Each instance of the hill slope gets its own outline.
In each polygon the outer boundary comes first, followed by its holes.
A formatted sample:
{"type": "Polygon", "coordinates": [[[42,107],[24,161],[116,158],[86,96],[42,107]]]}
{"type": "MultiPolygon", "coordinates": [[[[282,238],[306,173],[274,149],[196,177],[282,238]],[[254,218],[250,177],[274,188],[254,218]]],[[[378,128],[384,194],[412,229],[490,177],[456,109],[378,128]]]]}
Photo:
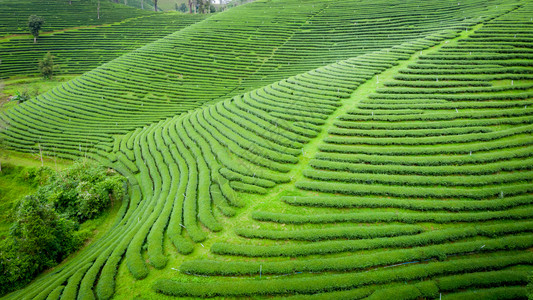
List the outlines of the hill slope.
{"type": "Polygon", "coordinates": [[[236,236],[210,246],[213,257],[183,262],[178,280],[158,280],[154,290],[168,295],[204,297],[208,296],[297,295],[301,299],[315,293],[318,298],[361,297],[396,299],[435,298],[441,293],[450,298],[481,297],[498,297],[522,298],[526,296],[525,286],[533,258],[529,250],[533,244],[531,165],[530,159],[532,136],[531,81],[528,51],[531,33],[525,33],[533,7],[528,4],[467,33],[414,56],[407,61],[380,74],[360,87],[326,120],[323,133],[304,147],[302,151],[312,158],[302,171],[294,168],[290,173],[295,185],[285,187],[270,197],[260,198],[251,216],[254,221],[239,225],[235,230],[236,236]],[[196,276],[212,276],[193,282],[189,277],[196,276]],[[232,275],[250,279],[233,280],[232,275]],[[309,277],[308,272],[322,274],[309,277]],[[475,293],[463,289],[478,289],[475,293]]]}
{"type": "MultiPolygon", "coordinates": [[[[170,52],[187,39],[198,47],[215,40],[208,38],[208,25],[221,22],[231,13],[219,14],[107,64],[7,115],[13,126],[5,133],[14,148],[31,151],[33,138],[72,157],[84,151],[129,177],[130,202],[125,202],[115,228],[64,265],[8,298],[43,299],[50,295],[108,298],[117,293],[120,298],[132,298],[131,289],[147,297],[166,295],[199,297],[274,296],[333,298],[406,298],[449,296],[459,298],[483,295],[525,297],[524,285],[532,263],[531,183],[529,155],[531,151],[531,58],[530,3],[516,1],[470,2],[443,2],[421,9],[443,24],[435,27],[423,17],[409,18],[420,4],[407,2],[387,6],[391,20],[396,8],[396,25],[382,26],[402,29],[368,36],[351,57],[340,41],[357,45],[357,35],[338,33],[337,44],[317,41],[317,49],[304,64],[296,50],[277,56],[279,50],[294,42],[293,49],[305,49],[304,35],[311,41],[341,25],[313,21],[316,16],[328,15],[329,7],[310,2],[301,12],[303,23],[318,26],[311,29],[296,26],[292,35],[272,44],[265,42],[295,24],[280,19],[281,8],[305,6],[300,2],[278,1],[244,5],[238,13],[273,7],[271,28],[234,41],[227,61],[221,55],[182,77],[199,76],[198,90],[186,91],[167,75],[182,66],[165,63],[191,52],[170,52]],[[264,51],[253,54],[264,62],[255,65],[234,59],[260,37],[265,37],[264,51]],[[286,75],[284,79],[252,90],[252,78],[262,73],[266,80],[286,75]],[[222,65],[242,81],[216,82],[222,65]],[[154,95],[135,108],[134,94],[148,90],[154,95]],[[347,58],[297,75],[291,74],[340,57],[347,58]],[[73,108],[74,95],[84,103],[73,108]],[[233,96],[242,87],[251,91],[233,96]],[[372,39],[375,48],[363,50],[372,39]],[[287,63],[287,68],[268,68],[287,63]]],[[[385,3],[342,1],[338,11],[350,14],[346,7],[370,7],[358,20],[341,21],[352,24],[381,9],[385,3]]],[[[231,40],[232,27],[226,24],[224,39],[231,40]]],[[[378,22],[393,22],[372,17],[368,30],[378,22]]]]}
{"type": "Polygon", "coordinates": [[[2,8],[0,12],[0,37],[16,34],[28,34],[28,19],[30,15],[38,15],[46,19],[41,31],[46,32],[79,26],[92,26],[118,22],[125,19],[137,16],[143,16],[153,14],[152,12],[135,9],[131,7],[102,0],[100,3],[100,17],[98,20],[97,9],[97,0],[74,0],[70,1],[38,0],[1,0],[0,4],[2,8]]]}
{"type": "Polygon", "coordinates": [[[501,9],[495,9],[497,1],[470,1],[459,5],[449,2],[435,3],[433,9],[413,2],[405,2],[388,6],[388,1],[367,3],[344,1],[313,1],[302,3],[298,1],[255,2],[220,13],[116,59],[20,106],[8,113],[6,121],[11,125],[5,136],[15,150],[34,151],[38,148],[37,141],[46,151],[68,157],[80,155],[100,143],[111,143],[111,135],[124,134],[138,127],[196,108],[208,102],[215,102],[332,62],[389,47],[445,29],[458,29],[487,18],[501,9]],[[429,20],[438,20],[438,26],[429,20]]]}
{"type": "Polygon", "coordinates": [[[54,63],[58,65],[60,69],[55,74],[81,74],[97,67],[126,53],[204,19],[206,15],[186,15],[174,13],[156,13],[143,16],[125,19],[119,22],[95,27],[69,29],[51,34],[46,34],[40,37],[37,44],[33,44],[33,40],[30,36],[13,37],[0,43],[0,56],[2,60],[0,67],[0,78],[7,78],[12,76],[39,75],[38,62],[49,51],[54,57],[54,63]]]}

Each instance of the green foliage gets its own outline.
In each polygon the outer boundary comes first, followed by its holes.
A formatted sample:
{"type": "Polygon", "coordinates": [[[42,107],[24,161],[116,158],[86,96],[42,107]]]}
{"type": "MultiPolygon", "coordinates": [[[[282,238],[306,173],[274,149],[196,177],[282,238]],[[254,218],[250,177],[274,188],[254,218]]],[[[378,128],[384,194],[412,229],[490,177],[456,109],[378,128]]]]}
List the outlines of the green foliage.
{"type": "Polygon", "coordinates": [[[16,214],[16,220],[11,229],[10,236],[2,241],[0,245],[0,267],[2,271],[0,277],[0,294],[19,288],[44,269],[51,267],[62,260],[74,250],[82,245],[84,238],[83,234],[77,234],[78,224],[74,221],[62,217],[55,211],[50,203],[43,202],[35,196],[28,196],[19,203],[16,214]]]}
{"type": "Polygon", "coordinates": [[[65,254],[69,253],[80,244],[79,240],[74,239],[74,232],[77,228],[78,224],[74,221],[63,218],[55,211],[51,203],[44,202],[33,195],[25,197],[18,205],[15,220],[10,232],[11,236],[15,238],[19,246],[19,250],[32,256],[41,256],[42,266],[47,267],[51,266],[57,261],[61,261],[65,254]]]}
{"type": "Polygon", "coordinates": [[[34,37],[34,41],[35,43],[37,36],[38,38],[42,25],[43,27],[44,22],[44,18],[41,17],[36,15],[31,15],[28,19],[28,25],[30,32],[34,37]]]}
{"type": "Polygon", "coordinates": [[[14,289],[19,288],[28,282],[41,271],[54,266],[82,245],[89,235],[88,231],[79,231],[79,224],[85,221],[96,217],[109,206],[111,202],[122,198],[124,193],[123,187],[124,179],[113,172],[91,162],[85,161],[80,161],[63,171],[55,173],[49,168],[31,168],[21,173],[20,177],[35,185],[42,184],[35,193],[25,197],[18,204],[15,210],[13,223],[11,227],[9,236],[0,242],[0,294],[4,294],[14,289]]]}
{"type": "Polygon", "coordinates": [[[179,8],[176,2],[176,7],[177,9],[175,10],[178,10],[184,13],[188,12],[189,9],[188,8],[186,4],[185,3],[181,3],[181,5],[179,5],[179,8]]]}
{"type": "Polygon", "coordinates": [[[17,91],[15,95],[11,98],[11,101],[17,101],[20,103],[22,103],[30,99],[31,98],[30,94],[28,90],[25,90],[21,91],[17,91]]]}
{"type": "Polygon", "coordinates": [[[87,161],[78,161],[71,167],[61,172],[54,174],[49,180],[48,184],[42,187],[37,191],[36,195],[41,201],[51,203],[58,213],[81,223],[87,220],[96,218],[115,201],[122,199],[124,195],[124,181],[123,177],[117,175],[113,170],[104,168],[94,163],[87,161]]]}
{"type": "Polygon", "coordinates": [[[39,69],[39,70],[45,79],[52,79],[54,72],[58,71],[58,66],[54,64],[53,58],[54,58],[50,52],[47,52],[44,56],[42,60],[40,60],[38,65],[39,69]]]}
{"type": "MultiPolygon", "coordinates": [[[[83,146],[87,153],[128,176],[131,198],[113,228],[102,239],[62,269],[20,293],[29,298],[42,298],[67,281],[68,297],[92,297],[95,284],[98,298],[112,298],[121,260],[135,279],[143,279],[156,269],[167,266],[166,252],[175,248],[164,243],[167,236],[181,254],[192,253],[195,245],[216,234],[229,243],[213,245],[205,260],[189,260],[181,265],[182,273],[220,276],[249,275],[260,279],[203,278],[180,275],[181,282],[163,279],[154,284],[156,292],[181,296],[267,296],[324,293],[339,293],[372,286],[358,294],[378,298],[437,297],[437,277],[505,269],[511,266],[531,264],[531,206],[531,152],[524,148],[531,145],[531,109],[521,108],[533,102],[527,85],[493,86],[484,76],[520,75],[528,69],[523,37],[516,38],[516,48],[507,37],[501,51],[517,48],[520,66],[480,66],[480,54],[468,60],[466,54],[447,47],[434,60],[430,50],[419,61],[453,66],[462,61],[478,61],[475,68],[417,68],[402,75],[425,79],[386,85],[369,96],[365,91],[375,90],[372,78],[421,50],[457,35],[472,24],[492,18],[491,7],[513,0],[468,0],[464,3],[400,1],[391,7],[387,1],[339,2],[285,0],[258,2],[221,14],[122,57],[28,103],[9,116],[18,121],[8,136],[15,148],[32,149],[36,135],[65,155],[80,155],[83,146]],[[231,235],[228,231],[210,235],[229,224],[216,209],[230,216],[245,202],[251,206],[236,223],[255,222],[231,235]],[[299,205],[327,207],[288,207],[274,197],[290,194],[311,196],[327,191],[332,200],[317,199],[299,205]],[[319,141],[331,150],[314,160],[319,141]],[[37,112],[54,122],[36,120],[24,111],[37,112]],[[274,192],[266,197],[237,194],[233,191],[265,193],[274,192]],[[212,48],[211,25],[218,27],[216,46],[212,48]],[[447,76],[451,83],[433,83],[434,76],[447,76]],[[388,223],[367,226],[337,223],[388,223]],[[60,108],[72,99],[77,101],[71,108],[60,108]],[[492,227],[480,222],[503,220],[492,227]],[[323,66],[295,77],[291,74],[323,66]],[[75,119],[62,127],[67,118],[60,111],[75,119]],[[362,196],[340,198],[338,193],[362,196]],[[314,169],[302,173],[305,163],[314,169]],[[198,51],[191,43],[200,45],[205,51],[198,51]],[[211,101],[204,107],[181,114],[211,101]],[[40,110],[50,103],[52,110],[40,110]]],[[[472,286],[484,284],[483,278],[463,278],[472,286]]],[[[64,193],[56,203],[62,203],[72,195],[64,193]]],[[[399,68],[384,73],[388,81],[399,68]]],[[[465,42],[456,38],[450,45],[465,42]]],[[[476,38],[474,48],[484,41],[476,38]]],[[[500,57],[491,53],[489,61],[500,57]]]]}
{"type": "Polygon", "coordinates": [[[2,170],[0,173],[0,218],[3,229],[2,227],[1,235],[7,234],[11,223],[15,220],[15,215],[14,210],[19,200],[26,195],[30,194],[36,190],[39,186],[48,180],[52,173],[51,168],[30,168],[19,166],[15,166],[9,163],[2,163],[2,170]]]}

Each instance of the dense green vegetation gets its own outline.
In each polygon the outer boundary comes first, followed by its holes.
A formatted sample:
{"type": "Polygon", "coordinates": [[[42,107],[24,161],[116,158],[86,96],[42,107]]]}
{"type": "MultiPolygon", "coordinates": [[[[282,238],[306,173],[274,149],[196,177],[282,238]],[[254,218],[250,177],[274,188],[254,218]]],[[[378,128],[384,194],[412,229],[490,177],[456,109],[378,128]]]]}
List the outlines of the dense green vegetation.
{"type": "Polygon", "coordinates": [[[30,194],[36,190],[39,184],[43,183],[41,178],[46,179],[46,176],[42,176],[38,173],[42,172],[36,168],[28,168],[20,166],[15,166],[4,162],[2,165],[2,170],[0,174],[0,236],[4,236],[9,232],[9,228],[13,220],[13,210],[18,200],[25,195],[30,194]]]}
{"type": "Polygon", "coordinates": [[[80,161],[62,171],[55,172],[48,167],[19,169],[8,165],[2,172],[19,174],[16,179],[22,180],[33,188],[37,187],[36,191],[20,199],[13,208],[5,205],[14,203],[2,203],[3,207],[12,220],[8,235],[0,241],[0,270],[2,270],[0,278],[0,295],[26,285],[36,274],[47,268],[54,266],[74,251],[81,247],[86,239],[91,236],[91,232],[87,230],[80,230],[79,225],[88,220],[97,218],[103,211],[114,205],[118,205],[124,196],[124,179],[113,172],[88,161],[80,161]]]}
{"type": "MultiPolygon", "coordinates": [[[[65,158],[87,156],[124,175],[128,189],[113,226],[55,271],[45,274],[23,289],[7,295],[8,299],[165,297],[245,297],[418,299],[422,298],[527,297],[527,282],[533,266],[532,103],[533,2],[520,0],[414,1],[282,1],[256,1],[201,20],[172,14],[147,15],[133,20],[160,20],[172,17],[183,25],[173,33],[130,52],[7,111],[2,117],[9,126],[0,134],[10,150],[29,152],[39,150],[65,158]]],[[[30,275],[56,263],[80,244],[75,224],[93,218],[113,200],[121,198],[122,177],[112,176],[109,181],[87,185],[52,177],[52,184],[22,201],[16,218],[26,219],[29,211],[39,211],[53,229],[44,235],[52,245],[63,233],[71,243],[54,249],[41,268],[25,272],[30,275]],[[73,186],[77,193],[65,192],[73,186]]],[[[129,19],[117,25],[87,29],[87,35],[98,32],[104,35],[133,21],[129,19]]],[[[103,179],[105,171],[92,172],[78,168],[79,173],[103,179]]],[[[23,236],[23,226],[14,227],[12,240],[23,236]]],[[[66,32],[56,35],[56,41],[67,41],[66,32]]],[[[86,65],[87,70],[113,56],[86,65]]],[[[126,48],[116,43],[117,54],[126,48]]],[[[139,45],[151,40],[138,38],[139,45]]]]}

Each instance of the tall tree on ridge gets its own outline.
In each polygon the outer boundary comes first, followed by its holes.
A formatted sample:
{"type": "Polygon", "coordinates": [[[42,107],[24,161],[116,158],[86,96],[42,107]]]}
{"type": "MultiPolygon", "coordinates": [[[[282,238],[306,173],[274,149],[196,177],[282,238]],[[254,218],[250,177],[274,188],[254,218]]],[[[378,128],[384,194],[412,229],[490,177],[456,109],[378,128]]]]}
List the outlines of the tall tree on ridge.
{"type": "Polygon", "coordinates": [[[28,26],[32,35],[34,36],[34,43],[36,43],[36,40],[39,35],[39,33],[44,22],[44,20],[42,17],[35,15],[31,15],[28,20],[28,26]]]}

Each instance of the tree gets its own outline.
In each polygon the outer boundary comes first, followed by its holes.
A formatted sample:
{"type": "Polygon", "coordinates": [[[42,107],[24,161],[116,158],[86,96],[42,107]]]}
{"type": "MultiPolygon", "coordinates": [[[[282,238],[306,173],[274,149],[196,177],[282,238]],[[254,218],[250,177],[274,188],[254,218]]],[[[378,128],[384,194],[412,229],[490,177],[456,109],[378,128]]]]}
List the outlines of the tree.
{"type": "Polygon", "coordinates": [[[44,56],[42,60],[39,61],[39,69],[44,78],[48,79],[52,79],[54,71],[57,71],[58,69],[57,65],[54,65],[53,58],[53,57],[50,52],[47,52],[44,56]]]}
{"type": "Polygon", "coordinates": [[[211,1],[209,0],[198,0],[197,3],[198,11],[201,13],[209,13],[210,9],[211,1]]]}
{"type": "Polygon", "coordinates": [[[37,38],[39,35],[39,33],[44,22],[44,20],[42,17],[35,15],[31,15],[29,18],[28,22],[28,26],[32,35],[34,36],[34,43],[36,43],[37,38]]]}
{"type": "Polygon", "coordinates": [[[19,202],[15,215],[15,221],[12,225],[8,236],[0,241],[0,295],[21,287],[28,282],[36,275],[45,269],[55,265],[76,249],[80,247],[86,237],[76,231],[80,227],[76,222],[62,217],[54,210],[51,204],[42,201],[34,196],[27,196],[19,202]]]}
{"type": "Polygon", "coordinates": [[[186,13],[188,10],[188,9],[185,3],[181,3],[181,5],[179,7],[179,11],[184,12],[182,13],[186,13]]]}
{"type": "Polygon", "coordinates": [[[156,13],[158,10],[157,4],[158,0],[154,0],[154,9],[156,13]]]}

